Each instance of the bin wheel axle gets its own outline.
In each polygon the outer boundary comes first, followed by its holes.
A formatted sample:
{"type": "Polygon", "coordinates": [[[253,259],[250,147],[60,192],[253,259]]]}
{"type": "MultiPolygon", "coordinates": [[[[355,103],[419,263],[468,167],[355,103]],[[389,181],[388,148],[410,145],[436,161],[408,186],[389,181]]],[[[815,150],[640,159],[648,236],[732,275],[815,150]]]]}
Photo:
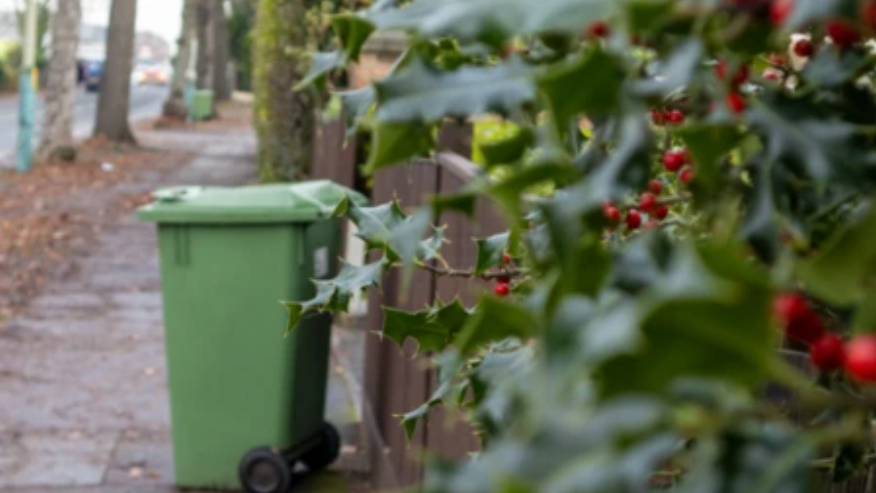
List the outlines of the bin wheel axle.
{"type": "Polygon", "coordinates": [[[323,428],[320,432],[320,439],[318,444],[314,447],[301,455],[300,460],[312,471],[316,471],[324,469],[333,463],[340,456],[341,442],[341,438],[337,429],[329,423],[324,423],[323,428]]]}
{"type": "Polygon", "coordinates": [[[250,451],[244,456],[239,465],[239,479],[245,490],[251,493],[287,493],[292,486],[293,480],[292,464],[279,452],[269,447],[260,447],[250,451]]]}
{"type": "Polygon", "coordinates": [[[293,471],[295,463],[300,460],[312,472],[324,469],[334,462],[340,455],[341,443],[340,434],[334,426],[325,422],[318,435],[310,438],[296,448],[282,452],[267,446],[259,447],[251,450],[241,460],[239,466],[239,478],[244,489],[250,493],[286,493],[294,486],[294,478],[293,471]]]}

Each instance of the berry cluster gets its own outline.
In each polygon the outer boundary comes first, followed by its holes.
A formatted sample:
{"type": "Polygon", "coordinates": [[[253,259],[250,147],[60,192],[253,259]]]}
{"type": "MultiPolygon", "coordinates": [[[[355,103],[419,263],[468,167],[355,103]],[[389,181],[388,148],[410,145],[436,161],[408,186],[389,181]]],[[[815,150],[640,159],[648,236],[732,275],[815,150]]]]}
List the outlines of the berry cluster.
{"type": "Polygon", "coordinates": [[[657,126],[670,125],[681,125],[685,120],[685,115],[681,110],[675,109],[670,109],[655,109],[651,110],[651,117],[653,124],[657,126]]]}
{"type": "Polygon", "coordinates": [[[788,339],[797,342],[809,345],[812,364],[821,372],[829,372],[842,369],[854,380],[863,384],[876,383],[876,335],[865,335],[859,336],[846,343],[838,336],[825,330],[823,320],[814,311],[808,301],[798,294],[785,293],[775,299],[773,308],[777,319],[781,324],[788,339]]]}

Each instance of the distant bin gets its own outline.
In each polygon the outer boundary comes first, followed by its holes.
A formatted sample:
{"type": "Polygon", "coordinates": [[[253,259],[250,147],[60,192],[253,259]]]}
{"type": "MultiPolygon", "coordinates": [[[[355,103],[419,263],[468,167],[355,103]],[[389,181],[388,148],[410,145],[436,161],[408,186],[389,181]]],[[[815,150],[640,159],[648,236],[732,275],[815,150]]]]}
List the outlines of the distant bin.
{"type": "Polygon", "coordinates": [[[336,430],[324,422],[331,322],[329,313],[307,318],[288,338],[282,337],[287,315],[278,300],[306,300],[315,294],[311,280],[333,277],[341,239],[340,220],[327,218],[332,206],[348,194],[361,203],[364,198],[326,180],[305,183],[227,188],[176,188],[155,192],[156,201],[138,210],[140,219],[158,223],[176,484],[184,488],[237,489],[244,485],[249,491],[278,492],[288,488],[292,468],[299,460],[313,469],[323,468],[336,459],[341,444],[336,430]]]}
{"type": "Polygon", "coordinates": [[[201,121],[209,119],[213,116],[213,104],[214,94],[212,90],[195,90],[192,95],[190,113],[192,121],[201,121]]]}

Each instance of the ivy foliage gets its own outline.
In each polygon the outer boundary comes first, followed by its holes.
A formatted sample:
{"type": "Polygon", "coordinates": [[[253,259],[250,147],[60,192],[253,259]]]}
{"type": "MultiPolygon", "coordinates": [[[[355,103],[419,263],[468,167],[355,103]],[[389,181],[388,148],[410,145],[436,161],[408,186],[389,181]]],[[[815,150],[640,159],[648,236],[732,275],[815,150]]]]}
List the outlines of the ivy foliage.
{"type": "Polygon", "coordinates": [[[340,93],[350,128],[374,108],[374,140],[367,168],[371,173],[435,151],[434,130],[448,119],[498,118],[516,128],[512,136],[479,149],[487,167],[501,167],[503,172],[486,174],[451,196],[436,197],[426,208],[407,215],[398,202],[362,208],[345,200],[335,212],[357,223],[362,238],[381,260],[361,267],[346,266],[335,281],[319,281],[315,299],[291,304],[290,331],[307,312],[343,310],[353,291],[379,285],[380,276],[397,267],[428,269],[437,275],[483,276],[511,286],[468,307],[454,299],[413,313],[386,306],[382,335],[400,344],[412,339],[440,365],[441,385],[428,402],[400,417],[409,437],[435,406],[455,407],[473,424],[484,446],[475,459],[433,465],[419,490],[431,493],[640,492],[657,483],[685,492],[792,493],[810,491],[814,463],[831,468],[833,480],[843,481],[873,459],[870,389],[836,368],[823,368],[817,380],[790,367],[778,350],[782,332],[771,308],[778,292],[807,292],[841,334],[850,325],[858,334],[876,331],[872,305],[876,255],[876,115],[872,81],[876,57],[863,41],[876,30],[876,2],[865,0],[418,0],[382,3],[333,20],[340,47],[334,54],[317,54],[311,82],[353,61],[372,31],[405,30],[410,47],[388,76],[368,88],[340,93]],[[437,213],[471,212],[480,198],[492,201],[506,216],[509,232],[477,241],[477,265],[450,267],[442,259],[443,231],[433,226],[437,213]],[[781,406],[763,398],[767,384],[791,387],[799,401],[815,409],[817,420],[792,421],[781,406]],[[793,31],[809,34],[813,53],[803,61],[789,40],[793,31]]]}

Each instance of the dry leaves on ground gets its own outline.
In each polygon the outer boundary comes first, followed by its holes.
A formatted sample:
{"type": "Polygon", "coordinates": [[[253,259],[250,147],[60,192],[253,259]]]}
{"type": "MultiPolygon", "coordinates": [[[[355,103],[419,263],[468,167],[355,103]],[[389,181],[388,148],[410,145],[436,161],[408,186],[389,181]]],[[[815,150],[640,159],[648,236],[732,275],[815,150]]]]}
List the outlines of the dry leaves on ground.
{"type": "Polygon", "coordinates": [[[158,152],[116,145],[103,139],[93,139],[80,146],[78,160],[72,163],[54,162],[38,164],[30,173],[20,174],[10,170],[0,171],[0,324],[48,283],[69,273],[76,257],[85,254],[100,231],[122,214],[128,214],[149,200],[146,193],[133,192],[126,184],[135,184],[147,173],[163,173],[180,165],[190,157],[182,153],[158,152]]]}

